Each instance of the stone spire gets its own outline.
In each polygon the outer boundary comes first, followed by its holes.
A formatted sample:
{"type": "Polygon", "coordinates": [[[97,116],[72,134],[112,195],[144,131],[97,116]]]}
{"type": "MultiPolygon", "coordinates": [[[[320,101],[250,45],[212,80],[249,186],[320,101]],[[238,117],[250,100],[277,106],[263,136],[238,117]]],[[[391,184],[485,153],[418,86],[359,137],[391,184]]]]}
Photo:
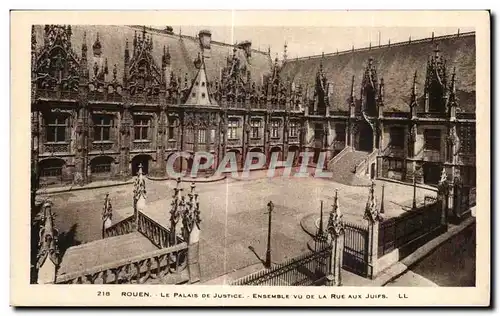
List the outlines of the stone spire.
{"type": "Polygon", "coordinates": [[[378,99],[379,103],[382,104],[383,104],[384,100],[384,91],[385,89],[383,76],[380,80],[379,88],[378,99]]]}
{"type": "Polygon", "coordinates": [[[286,40],[284,45],[283,60],[283,64],[285,64],[287,60],[287,43],[286,40]]]}
{"type": "Polygon", "coordinates": [[[333,237],[337,237],[342,234],[343,234],[344,230],[344,224],[342,220],[343,215],[342,214],[339,207],[338,198],[338,190],[336,189],[333,203],[331,213],[330,211],[327,227],[327,232],[333,237]]]}
{"type": "Polygon", "coordinates": [[[457,101],[456,90],[456,69],[454,66],[451,80],[450,89],[449,104],[451,106],[456,106],[457,101]]]}
{"type": "Polygon", "coordinates": [[[107,193],[105,197],[104,205],[103,209],[102,218],[102,238],[106,238],[106,229],[112,226],[112,209],[111,200],[109,197],[109,193],[107,193]]]}
{"type": "Polygon", "coordinates": [[[102,46],[99,38],[99,34],[97,31],[96,38],[96,39],[92,47],[93,51],[93,55],[97,57],[101,56],[102,52],[102,46]]]}
{"type": "Polygon", "coordinates": [[[171,64],[171,56],[169,51],[169,47],[166,47],[164,44],[163,49],[162,64],[162,68],[164,68],[171,64]]]}
{"type": "Polygon", "coordinates": [[[102,218],[104,222],[109,219],[110,221],[112,218],[112,207],[111,200],[109,197],[109,193],[106,193],[103,210],[102,218]]]}
{"type": "Polygon", "coordinates": [[[36,43],[37,45],[36,36],[35,27],[36,26],[32,25],[31,32],[31,49],[33,53],[36,49],[36,43]]]}
{"type": "Polygon", "coordinates": [[[379,221],[381,218],[379,212],[377,208],[377,204],[375,195],[374,191],[375,185],[374,181],[372,181],[369,191],[369,194],[367,202],[365,208],[364,219],[365,219],[371,222],[379,221]]]}
{"type": "Polygon", "coordinates": [[[54,219],[51,210],[51,202],[46,202],[43,206],[44,210],[43,217],[43,225],[39,233],[39,247],[37,257],[36,268],[38,272],[38,283],[41,284],[54,283],[56,278],[56,272],[60,264],[60,255],[58,247],[58,232],[54,225],[53,221],[54,219]]]}
{"type": "Polygon", "coordinates": [[[414,74],[412,87],[411,96],[411,106],[415,106],[417,102],[417,69],[414,74]]]}
{"type": "Polygon", "coordinates": [[[350,96],[351,102],[352,104],[354,101],[354,85],[355,77],[353,74],[351,82],[350,96]]]}

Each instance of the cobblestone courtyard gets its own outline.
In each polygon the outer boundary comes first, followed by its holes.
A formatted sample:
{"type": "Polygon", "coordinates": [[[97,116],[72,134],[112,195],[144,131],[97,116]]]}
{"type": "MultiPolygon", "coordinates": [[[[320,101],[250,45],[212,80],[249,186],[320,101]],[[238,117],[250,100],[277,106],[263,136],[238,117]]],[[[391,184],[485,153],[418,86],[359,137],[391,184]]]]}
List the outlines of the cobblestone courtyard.
{"type": "MultiPolygon", "coordinates": [[[[324,200],[324,213],[330,210],[335,190],[338,189],[340,207],[347,221],[366,224],[362,217],[368,193],[368,187],[350,187],[323,179],[305,178],[266,178],[265,173],[255,172],[250,180],[227,179],[221,182],[211,183],[199,183],[196,188],[199,195],[202,223],[200,253],[202,281],[209,280],[230,272],[259,263],[265,256],[268,218],[266,205],[271,199],[275,206],[272,224],[272,258],[274,262],[280,262],[307,251],[307,241],[311,238],[301,229],[300,220],[306,215],[320,212],[320,200],[324,200]]],[[[113,223],[132,213],[132,184],[116,187],[87,190],[56,194],[51,197],[54,204],[53,209],[56,215],[56,225],[69,244],[88,242],[101,238],[101,215],[105,194],[109,192],[112,202],[115,216],[113,223]]],[[[147,205],[146,214],[164,225],[169,222],[170,201],[175,184],[174,180],[158,182],[148,180],[146,185],[147,191],[147,205]]],[[[386,217],[396,216],[405,211],[401,208],[411,206],[413,191],[411,186],[385,182],[385,203],[386,217]]],[[[417,200],[422,201],[425,195],[435,195],[431,191],[417,189],[417,200]]],[[[375,193],[379,204],[381,195],[381,182],[377,181],[375,193]]],[[[189,183],[181,183],[185,190],[189,190],[189,183]]]]}

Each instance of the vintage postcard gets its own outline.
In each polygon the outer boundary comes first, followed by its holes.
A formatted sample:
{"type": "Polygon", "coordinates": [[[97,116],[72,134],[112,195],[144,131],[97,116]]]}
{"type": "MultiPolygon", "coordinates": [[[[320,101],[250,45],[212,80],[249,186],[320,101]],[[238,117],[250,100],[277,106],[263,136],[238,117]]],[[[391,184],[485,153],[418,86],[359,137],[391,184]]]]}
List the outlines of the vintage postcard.
{"type": "Polygon", "coordinates": [[[488,306],[490,302],[490,20],[488,11],[220,11],[88,12],[12,11],[11,16],[12,121],[11,304],[17,306],[488,306]]]}

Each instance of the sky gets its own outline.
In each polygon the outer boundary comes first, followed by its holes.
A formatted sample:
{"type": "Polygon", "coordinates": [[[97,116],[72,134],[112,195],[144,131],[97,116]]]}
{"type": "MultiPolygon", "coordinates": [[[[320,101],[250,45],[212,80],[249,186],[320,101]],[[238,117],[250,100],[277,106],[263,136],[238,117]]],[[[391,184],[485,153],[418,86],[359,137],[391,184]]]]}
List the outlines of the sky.
{"type": "MultiPolygon", "coordinates": [[[[334,27],[308,27],[286,26],[280,27],[244,26],[231,27],[215,26],[173,26],[174,32],[178,34],[180,29],[184,35],[196,36],[201,29],[209,29],[212,33],[212,40],[227,43],[234,43],[249,39],[252,43],[252,48],[266,51],[270,46],[272,59],[278,54],[280,60],[283,56],[283,47],[286,41],[288,46],[287,51],[288,59],[307,56],[318,55],[339,51],[348,50],[352,48],[359,48],[378,45],[380,40],[380,44],[387,44],[389,40],[393,43],[409,40],[410,36],[412,40],[430,37],[433,31],[435,36],[457,34],[459,27],[334,27]]],[[[474,29],[461,27],[460,32],[474,31],[474,29]]]]}

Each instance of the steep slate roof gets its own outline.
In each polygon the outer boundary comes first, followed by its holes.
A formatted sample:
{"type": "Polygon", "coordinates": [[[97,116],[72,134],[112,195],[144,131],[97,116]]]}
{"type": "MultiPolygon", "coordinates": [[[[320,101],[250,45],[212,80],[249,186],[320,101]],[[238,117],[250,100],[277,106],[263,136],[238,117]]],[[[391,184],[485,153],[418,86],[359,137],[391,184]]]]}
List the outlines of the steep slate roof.
{"type": "Polygon", "coordinates": [[[215,100],[211,100],[208,90],[207,80],[206,75],[205,67],[204,58],[196,60],[199,64],[199,69],[196,75],[195,79],[192,83],[190,88],[187,100],[184,104],[201,106],[208,105],[216,105],[215,100]]]}
{"type": "MultiPolygon", "coordinates": [[[[329,82],[333,84],[333,97],[329,98],[333,110],[348,110],[352,76],[355,76],[354,90],[356,99],[360,98],[361,84],[364,71],[370,57],[374,58],[374,63],[379,81],[383,77],[385,86],[384,103],[386,112],[393,111],[409,111],[412,84],[415,71],[417,71],[417,91],[419,98],[419,112],[423,110],[423,96],[426,74],[427,62],[430,55],[434,54],[433,50],[439,43],[440,55],[446,58],[448,82],[450,84],[453,67],[456,67],[456,82],[459,110],[466,112],[475,112],[475,83],[476,85],[475,70],[475,33],[465,33],[413,41],[353,50],[330,54],[325,54],[323,62],[323,70],[329,82]]],[[[321,61],[321,56],[313,56],[297,59],[292,59],[286,62],[281,72],[282,78],[288,78],[297,84],[312,87],[321,61]]]]}
{"type": "MultiPolygon", "coordinates": [[[[117,64],[117,80],[121,82],[123,76],[125,44],[128,38],[130,54],[132,57],[134,32],[141,34],[143,27],[135,26],[82,25],[71,25],[72,31],[72,47],[77,56],[81,56],[81,50],[84,32],[86,32],[86,38],[88,50],[88,61],[90,74],[93,53],[92,48],[98,33],[102,48],[102,57],[108,58],[109,73],[106,78],[107,82],[112,79],[113,64],[117,64]]],[[[201,50],[198,38],[190,36],[174,34],[168,34],[161,30],[146,28],[147,36],[153,35],[153,56],[157,66],[161,68],[161,60],[163,53],[163,46],[168,47],[171,58],[171,70],[184,81],[184,74],[188,72],[188,79],[192,79],[197,75],[197,70],[193,63],[201,50]]],[[[206,69],[208,80],[212,82],[219,80],[220,70],[226,66],[227,57],[232,55],[233,45],[217,42],[212,39],[209,57],[205,59],[206,69]]],[[[271,63],[270,57],[267,53],[252,49],[252,54],[249,61],[248,68],[251,72],[252,78],[255,82],[260,83],[263,74],[270,73],[271,63]]],[[[35,29],[38,48],[43,45],[43,26],[38,24],[35,29]]]]}

